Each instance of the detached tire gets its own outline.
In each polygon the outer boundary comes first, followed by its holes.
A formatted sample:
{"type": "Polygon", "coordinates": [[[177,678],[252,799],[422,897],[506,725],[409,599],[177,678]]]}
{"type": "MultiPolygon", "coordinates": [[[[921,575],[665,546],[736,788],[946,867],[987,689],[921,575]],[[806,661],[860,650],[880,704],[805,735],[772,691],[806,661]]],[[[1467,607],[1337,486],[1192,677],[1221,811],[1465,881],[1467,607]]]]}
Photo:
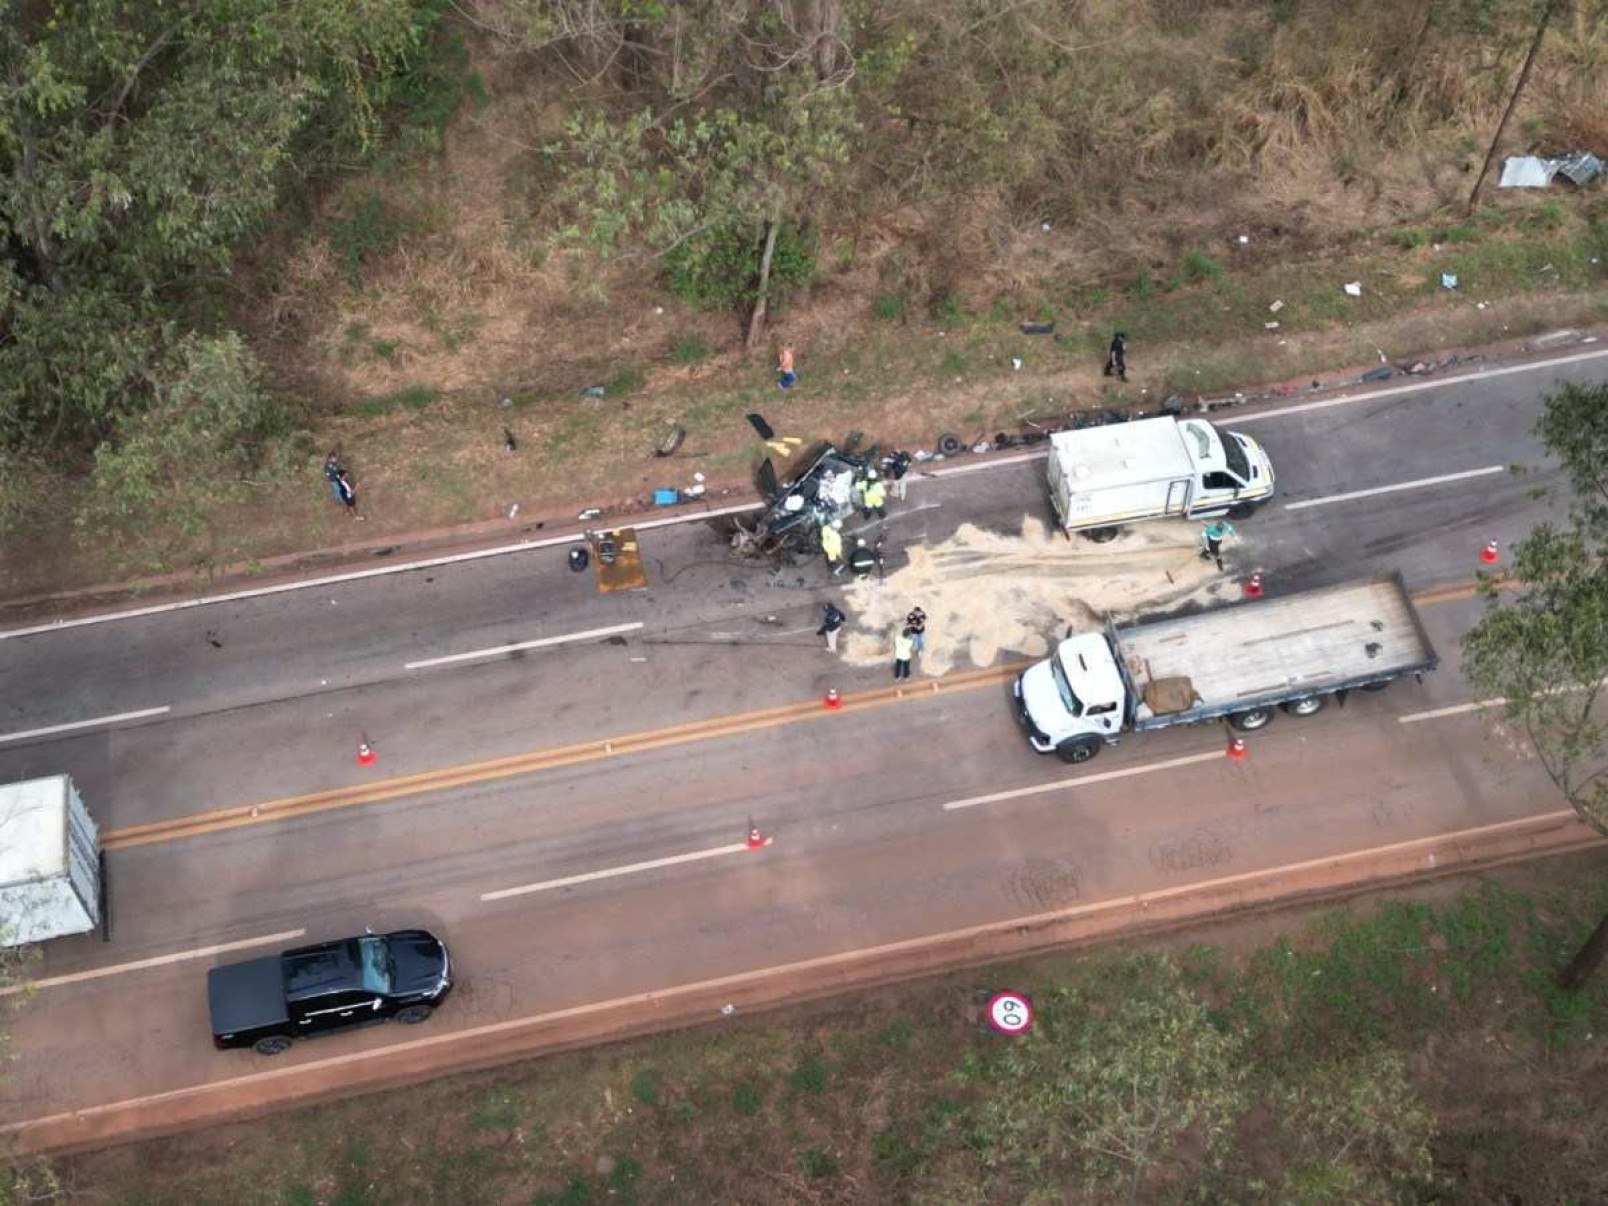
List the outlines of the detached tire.
{"type": "Polygon", "coordinates": [[[1058,746],[1056,752],[1061,761],[1068,764],[1081,764],[1091,760],[1097,755],[1104,742],[1097,737],[1086,736],[1072,739],[1058,746]]]}
{"type": "Polygon", "coordinates": [[[1086,529],[1083,533],[1084,537],[1093,543],[1100,544],[1108,543],[1116,539],[1120,533],[1120,527],[1113,526],[1086,529]]]}
{"type": "Polygon", "coordinates": [[[951,433],[944,433],[939,436],[936,447],[938,452],[947,458],[956,456],[965,451],[966,446],[958,437],[951,433]]]}
{"type": "Polygon", "coordinates": [[[265,1056],[271,1056],[283,1053],[291,1047],[293,1040],[287,1036],[270,1036],[258,1040],[252,1047],[259,1054],[265,1056]]]}
{"type": "Polygon", "coordinates": [[[421,1023],[428,1019],[433,1013],[433,1007],[427,1004],[415,1004],[404,1008],[394,1015],[394,1020],[405,1025],[409,1025],[421,1023]]]}
{"type": "Polygon", "coordinates": [[[1257,731],[1267,726],[1273,718],[1275,712],[1269,707],[1262,707],[1231,714],[1228,718],[1229,725],[1242,732],[1257,731]]]}

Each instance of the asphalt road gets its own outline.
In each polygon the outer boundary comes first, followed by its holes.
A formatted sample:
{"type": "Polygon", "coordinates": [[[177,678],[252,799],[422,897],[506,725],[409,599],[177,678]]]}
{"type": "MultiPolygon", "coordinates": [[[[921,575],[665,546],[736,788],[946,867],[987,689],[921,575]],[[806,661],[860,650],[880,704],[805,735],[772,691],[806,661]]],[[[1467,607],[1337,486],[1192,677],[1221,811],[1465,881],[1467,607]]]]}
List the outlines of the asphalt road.
{"type": "MultiPolygon", "coordinates": [[[[1495,742],[1477,711],[1425,716],[1470,700],[1456,669],[1456,644],[1478,607],[1467,598],[1424,606],[1442,672],[1257,734],[1247,763],[1224,760],[1218,728],[1135,737],[1081,769],[1034,757],[1010,721],[1006,681],[776,724],[511,777],[482,766],[465,786],[112,852],[113,942],[87,936],[50,943],[36,974],[45,980],[304,929],[307,940],[410,923],[436,926],[452,944],[463,987],[430,1027],[449,1030],[1254,868],[1284,864],[1555,810],[1559,800],[1534,765],[1495,742]],[[751,822],[775,839],[761,852],[740,848],[751,822]],[[539,885],[617,871],[561,888],[539,885]]],[[[650,590],[604,597],[554,549],[0,641],[0,780],[70,771],[105,830],[726,716],[886,685],[884,669],[852,670],[824,654],[812,634],[819,604],[836,586],[814,565],[783,573],[732,561],[712,528],[688,524],[644,536],[650,590]],[[619,634],[420,670],[407,663],[631,624],[619,634]],[[30,731],[163,706],[152,720],[29,738],[30,731]],[[376,769],[353,763],[359,732],[381,751],[376,769]]],[[[1275,592],[1397,569],[1415,589],[1470,579],[1481,544],[1510,543],[1550,511],[1534,491],[1555,481],[1528,432],[1554,379],[1601,381],[1608,363],[1598,361],[1329,407],[1269,406],[1219,417],[1263,441],[1279,474],[1280,500],[1245,525],[1233,572],[1263,567],[1275,592]]],[[[222,956],[200,956],[39,988],[13,1025],[19,1058],[0,1087],[0,1116],[9,1121],[241,1075],[262,1065],[248,1053],[215,1053],[207,1040],[203,970],[222,956]]],[[[893,548],[946,539],[962,521],[1014,532],[1026,514],[1048,515],[1039,460],[918,482],[890,523],[893,548]]],[[[274,1066],[399,1041],[394,1026],[298,1048],[274,1066]]]]}

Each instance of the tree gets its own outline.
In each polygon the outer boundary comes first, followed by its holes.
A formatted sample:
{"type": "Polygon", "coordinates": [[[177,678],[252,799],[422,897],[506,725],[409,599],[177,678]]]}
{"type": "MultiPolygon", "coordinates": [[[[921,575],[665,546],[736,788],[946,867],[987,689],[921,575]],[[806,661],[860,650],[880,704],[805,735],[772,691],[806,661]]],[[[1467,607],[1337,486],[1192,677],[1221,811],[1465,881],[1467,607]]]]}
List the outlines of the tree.
{"type": "Polygon", "coordinates": [[[94,491],[76,518],[80,526],[100,534],[169,530],[182,541],[201,536],[207,514],[217,503],[244,500],[252,491],[247,475],[255,466],[268,437],[282,433],[282,413],[261,385],[259,365],[239,334],[232,332],[214,337],[189,336],[179,345],[169,363],[152,371],[153,400],[148,408],[124,421],[116,438],[97,447],[93,475],[94,491]]]}
{"type": "Polygon", "coordinates": [[[856,66],[839,26],[844,18],[835,2],[749,6],[713,0],[670,7],[624,0],[600,6],[553,0],[505,0],[498,10],[520,45],[574,45],[587,63],[617,64],[644,105],[628,116],[593,106],[578,106],[562,137],[545,150],[563,168],[557,203],[570,216],[562,234],[607,254],[629,239],[640,240],[655,258],[671,265],[670,279],[699,300],[739,306],[748,319],[748,343],[755,343],[780,287],[797,282],[798,273],[777,275],[778,266],[799,263],[787,244],[832,198],[832,187],[859,127],[850,85],[856,66]]]}
{"type": "MultiPolygon", "coordinates": [[[[1463,669],[1479,692],[1502,698],[1501,721],[1525,738],[1553,783],[1585,823],[1608,836],[1608,668],[1608,386],[1567,385],[1548,397],[1535,433],[1561,464],[1573,496],[1567,521],[1542,524],[1515,547],[1511,576],[1518,593],[1505,598],[1496,579],[1482,579],[1485,613],[1463,640],[1463,669]]],[[[1581,988],[1608,954],[1608,916],[1604,918],[1558,978],[1562,988],[1581,988]]]]}
{"type": "Polygon", "coordinates": [[[311,147],[360,148],[372,137],[384,82],[416,49],[435,15],[427,0],[168,0],[43,0],[9,6],[0,35],[0,446],[33,454],[92,447],[145,407],[189,326],[216,321],[200,296],[230,269],[234,247],[273,211],[293,160],[306,171],[311,147]]]}
{"type": "Polygon", "coordinates": [[[1242,1068],[1247,1054],[1238,1035],[1218,1029],[1206,1004],[1189,991],[1177,966],[1164,956],[1140,955],[1113,960],[1101,967],[1089,987],[1058,989],[1036,1001],[1037,1029],[1002,1052],[984,1119],[998,1155],[1048,1172],[1070,1163],[1090,1188],[1120,1182],[1128,1201],[1137,1200],[1147,1174],[1162,1161],[1175,1156],[1186,1133],[1194,1137],[1194,1147],[1210,1155],[1219,1150],[1245,1103],[1242,1068]]]}

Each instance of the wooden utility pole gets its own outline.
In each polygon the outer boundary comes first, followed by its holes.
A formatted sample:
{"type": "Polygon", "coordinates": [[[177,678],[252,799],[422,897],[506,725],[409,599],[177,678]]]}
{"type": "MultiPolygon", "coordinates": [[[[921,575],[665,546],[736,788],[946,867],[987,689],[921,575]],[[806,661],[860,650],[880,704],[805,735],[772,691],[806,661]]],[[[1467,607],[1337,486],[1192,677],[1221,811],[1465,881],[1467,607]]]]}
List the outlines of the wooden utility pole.
{"type": "Polygon", "coordinates": [[[1508,124],[1528,80],[1535,60],[1540,49],[1557,0],[1543,0],[1539,22],[1513,92],[1499,123],[1478,178],[1471,191],[1465,209],[1465,214],[1472,214],[1478,196],[1489,173],[1508,124]]]}

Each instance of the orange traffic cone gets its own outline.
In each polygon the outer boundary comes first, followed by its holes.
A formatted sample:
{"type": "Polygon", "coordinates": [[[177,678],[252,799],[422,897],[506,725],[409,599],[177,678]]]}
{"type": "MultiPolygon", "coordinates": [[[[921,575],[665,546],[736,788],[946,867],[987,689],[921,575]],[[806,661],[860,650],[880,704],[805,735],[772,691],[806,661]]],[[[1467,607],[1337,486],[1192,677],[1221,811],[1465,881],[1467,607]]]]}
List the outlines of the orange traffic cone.
{"type": "Polygon", "coordinates": [[[1496,564],[1500,559],[1500,555],[1497,541],[1493,539],[1486,544],[1479,555],[1479,560],[1485,564],[1496,564]]]}
{"type": "Polygon", "coordinates": [[[1256,569],[1242,589],[1245,597],[1254,599],[1263,596],[1262,571],[1256,569]]]}
{"type": "Polygon", "coordinates": [[[756,825],[751,824],[746,841],[746,847],[750,850],[758,850],[769,846],[772,842],[772,838],[764,836],[756,825]]]}
{"type": "Polygon", "coordinates": [[[841,698],[836,688],[830,688],[823,700],[824,707],[828,709],[837,709],[841,707],[841,698]]]}
{"type": "Polygon", "coordinates": [[[366,739],[362,739],[359,743],[357,754],[357,765],[367,767],[375,765],[377,761],[377,755],[366,739]]]}
{"type": "Polygon", "coordinates": [[[1244,739],[1237,735],[1231,736],[1226,752],[1227,757],[1236,761],[1243,761],[1246,757],[1246,745],[1244,739]]]}

